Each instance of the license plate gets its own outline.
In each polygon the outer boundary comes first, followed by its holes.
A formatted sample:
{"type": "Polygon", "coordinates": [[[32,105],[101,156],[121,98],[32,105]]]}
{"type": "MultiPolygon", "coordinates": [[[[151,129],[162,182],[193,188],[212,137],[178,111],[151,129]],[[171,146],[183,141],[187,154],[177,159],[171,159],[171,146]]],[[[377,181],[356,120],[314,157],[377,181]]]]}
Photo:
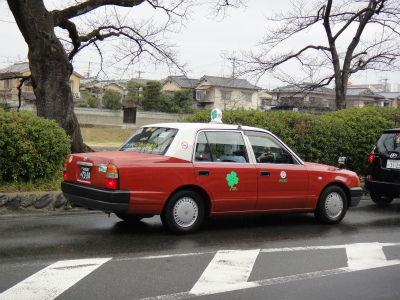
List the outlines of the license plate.
{"type": "Polygon", "coordinates": [[[92,168],[90,167],[82,166],[80,172],[80,179],[86,180],[90,180],[91,176],[91,170],[92,168]]]}
{"type": "Polygon", "coordinates": [[[392,169],[400,169],[400,160],[392,160],[388,159],[387,162],[387,166],[385,167],[392,169]]]}

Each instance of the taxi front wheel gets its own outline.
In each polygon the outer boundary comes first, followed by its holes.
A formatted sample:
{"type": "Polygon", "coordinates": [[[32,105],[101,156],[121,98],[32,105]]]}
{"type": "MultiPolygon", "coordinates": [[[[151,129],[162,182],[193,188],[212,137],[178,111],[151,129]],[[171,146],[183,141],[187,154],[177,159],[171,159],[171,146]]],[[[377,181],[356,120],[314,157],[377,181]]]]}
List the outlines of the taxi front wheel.
{"type": "Polygon", "coordinates": [[[204,205],[200,196],[196,192],[189,190],[182,190],[173,195],[167,203],[162,213],[161,218],[163,225],[176,234],[187,234],[195,232],[200,226],[203,221],[204,217],[204,205]]]}
{"type": "Polygon", "coordinates": [[[340,222],[344,217],[346,213],[347,209],[347,200],[346,195],[342,188],[338,186],[328,186],[322,193],[319,199],[316,209],[314,213],[317,219],[321,222],[325,224],[336,224],[340,222]]]}

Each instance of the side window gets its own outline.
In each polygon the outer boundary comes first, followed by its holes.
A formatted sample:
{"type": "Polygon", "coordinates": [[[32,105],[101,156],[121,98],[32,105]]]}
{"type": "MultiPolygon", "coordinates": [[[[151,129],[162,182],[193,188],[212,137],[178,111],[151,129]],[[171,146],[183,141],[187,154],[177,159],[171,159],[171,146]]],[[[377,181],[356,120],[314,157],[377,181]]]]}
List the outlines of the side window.
{"type": "Polygon", "coordinates": [[[209,132],[201,132],[198,136],[197,140],[195,157],[195,161],[202,161],[225,162],[234,162],[245,163],[249,162],[247,151],[244,142],[241,132],[223,132],[211,131],[209,132]]]}
{"type": "Polygon", "coordinates": [[[262,163],[285,164],[294,164],[296,163],[292,156],[281,144],[268,134],[260,132],[250,132],[246,132],[252,147],[257,163],[262,163]]]}
{"type": "Polygon", "coordinates": [[[204,132],[201,132],[198,136],[196,146],[195,159],[193,160],[198,161],[212,161],[212,157],[209,145],[208,143],[204,132]]]}

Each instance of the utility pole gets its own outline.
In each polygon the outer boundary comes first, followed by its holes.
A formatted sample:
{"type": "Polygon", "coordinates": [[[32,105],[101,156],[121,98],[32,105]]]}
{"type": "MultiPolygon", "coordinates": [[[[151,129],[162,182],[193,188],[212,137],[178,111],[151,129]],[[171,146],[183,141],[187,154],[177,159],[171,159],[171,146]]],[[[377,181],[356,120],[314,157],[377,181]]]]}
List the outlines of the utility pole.
{"type": "Polygon", "coordinates": [[[87,78],[90,78],[90,74],[91,62],[91,57],[88,64],[88,67],[87,78]]]}
{"type": "Polygon", "coordinates": [[[137,71],[138,75],[138,79],[141,79],[141,74],[146,72],[142,71],[138,70],[140,71],[137,71]]]}
{"type": "Polygon", "coordinates": [[[228,60],[232,61],[232,76],[230,77],[235,78],[236,78],[236,58],[237,60],[235,53],[236,52],[233,52],[231,57],[227,57],[228,60]]]}

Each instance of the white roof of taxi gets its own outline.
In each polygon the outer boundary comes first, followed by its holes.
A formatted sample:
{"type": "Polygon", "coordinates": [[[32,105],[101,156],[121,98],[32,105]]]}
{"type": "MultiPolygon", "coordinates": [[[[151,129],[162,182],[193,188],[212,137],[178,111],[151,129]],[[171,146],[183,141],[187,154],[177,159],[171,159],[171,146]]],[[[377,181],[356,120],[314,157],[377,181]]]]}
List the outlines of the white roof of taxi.
{"type": "Polygon", "coordinates": [[[239,125],[242,129],[252,130],[253,129],[267,131],[265,129],[248,126],[242,125],[223,124],[221,123],[188,123],[180,122],[182,123],[174,122],[172,123],[160,123],[150,124],[142,126],[143,127],[158,127],[175,128],[181,130],[196,131],[202,129],[228,129],[230,130],[239,129],[239,125]]]}

